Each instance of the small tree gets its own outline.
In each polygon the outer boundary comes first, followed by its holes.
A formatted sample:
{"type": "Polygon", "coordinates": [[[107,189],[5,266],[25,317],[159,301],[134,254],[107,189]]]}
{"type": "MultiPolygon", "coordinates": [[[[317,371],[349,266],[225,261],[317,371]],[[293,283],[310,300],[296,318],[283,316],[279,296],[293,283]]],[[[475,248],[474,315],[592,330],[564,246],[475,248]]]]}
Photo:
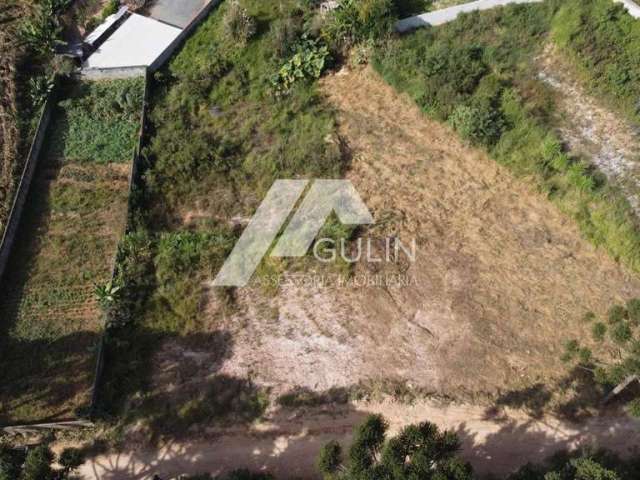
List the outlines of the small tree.
{"type": "Polygon", "coordinates": [[[355,430],[353,442],[347,454],[347,462],[344,463],[340,446],[335,442],[330,442],[322,449],[318,462],[319,469],[326,479],[353,480],[367,478],[385,478],[401,480],[407,479],[472,480],[472,470],[469,464],[460,459],[457,455],[460,445],[458,438],[453,432],[441,432],[436,425],[426,422],[404,428],[399,435],[386,441],[387,423],[381,415],[371,415],[355,430]]]}
{"type": "Polygon", "coordinates": [[[54,456],[49,447],[42,445],[30,450],[27,454],[20,478],[22,480],[49,480],[55,475],[51,465],[54,459],[54,456]]]}
{"type": "Polygon", "coordinates": [[[80,449],[72,448],[68,448],[63,450],[59,457],[58,462],[63,468],[64,473],[68,474],[74,471],[80,467],[84,462],[84,455],[80,449]]]}

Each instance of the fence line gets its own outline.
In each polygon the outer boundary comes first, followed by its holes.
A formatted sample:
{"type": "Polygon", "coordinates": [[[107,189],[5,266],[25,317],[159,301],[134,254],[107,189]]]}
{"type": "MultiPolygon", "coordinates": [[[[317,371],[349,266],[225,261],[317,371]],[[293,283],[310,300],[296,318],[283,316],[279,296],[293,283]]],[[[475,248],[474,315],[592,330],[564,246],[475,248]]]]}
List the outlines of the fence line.
{"type": "MultiPolygon", "coordinates": [[[[132,209],[131,203],[139,172],[139,164],[141,157],[141,153],[146,126],[147,116],[147,105],[149,93],[149,72],[145,70],[143,100],[140,112],[140,123],[138,135],[138,140],[133,153],[131,170],[129,176],[127,216],[125,226],[125,234],[130,232],[132,222],[130,217],[132,209]]],[[[92,387],[92,394],[90,408],[90,417],[92,420],[96,416],[99,403],[99,394],[102,382],[105,362],[105,347],[107,332],[106,322],[98,345],[98,349],[94,379],[92,387]]],[[[116,249],[112,264],[113,265],[111,277],[113,283],[117,274],[117,266],[119,249],[116,249]]]]}
{"type": "Polygon", "coordinates": [[[18,229],[30,187],[38,162],[40,154],[45,137],[45,133],[49,125],[53,108],[57,95],[57,79],[54,79],[54,85],[47,97],[39,118],[37,126],[15,195],[13,201],[12,207],[7,220],[0,245],[0,282],[1,282],[5,272],[18,229]]]}

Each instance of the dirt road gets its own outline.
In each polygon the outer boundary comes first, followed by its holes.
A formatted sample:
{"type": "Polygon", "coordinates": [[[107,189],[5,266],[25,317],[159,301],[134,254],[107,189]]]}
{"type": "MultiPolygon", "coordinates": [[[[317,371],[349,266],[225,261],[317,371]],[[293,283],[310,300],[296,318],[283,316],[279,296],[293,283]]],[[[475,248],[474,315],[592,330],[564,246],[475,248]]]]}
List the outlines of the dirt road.
{"type": "Polygon", "coordinates": [[[316,412],[293,417],[275,413],[268,421],[246,429],[212,433],[211,439],[194,442],[170,443],[154,450],[132,448],[121,453],[97,457],[86,463],[81,471],[81,479],[134,480],[150,479],[155,473],[166,479],[182,473],[196,474],[206,472],[217,474],[237,468],[271,471],[279,479],[316,477],[315,460],[321,446],[332,438],[348,444],[352,427],[359,424],[368,413],[382,413],[390,421],[392,431],[396,431],[404,425],[428,419],[447,429],[455,430],[463,442],[463,456],[471,462],[478,473],[492,472],[502,474],[512,471],[528,461],[540,462],[556,451],[588,446],[603,446],[625,455],[640,446],[640,421],[618,416],[606,416],[592,419],[579,425],[548,417],[536,419],[514,411],[490,412],[484,407],[465,405],[446,405],[431,401],[422,401],[410,406],[389,402],[355,404],[352,409],[329,414],[316,412]]]}

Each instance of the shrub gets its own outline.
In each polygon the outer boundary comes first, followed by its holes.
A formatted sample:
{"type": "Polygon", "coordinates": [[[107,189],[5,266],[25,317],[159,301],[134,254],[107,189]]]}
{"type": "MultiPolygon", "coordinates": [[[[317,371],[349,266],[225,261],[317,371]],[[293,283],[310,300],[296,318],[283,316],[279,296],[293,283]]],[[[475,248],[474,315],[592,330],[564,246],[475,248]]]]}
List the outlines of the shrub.
{"type": "Polygon", "coordinates": [[[640,299],[635,298],[628,301],[626,305],[629,321],[635,326],[640,326],[640,299]]]}
{"type": "Polygon", "coordinates": [[[279,69],[278,73],[273,76],[271,81],[277,93],[281,95],[288,93],[296,82],[303,80],[311,80],[318,79],[321,75],[327,63],[329,56],[328,48],[316,39],[312,39],[304,35],[296,46],[294,55],[279,69]]]}
{"type": "Polygon", "coordinates": [[[223,24],[225,33],[231,41],[244,45],[256,32],[256,24],[254,19],[250,16],[245,8],[243,8],[238,0],[233,0],[230,4],[225,14],[223,24]]]}
{"type": "Polygon", "coordinates": [[[625,319],[627,315],[626,309],[620,305],[614,305],[609,309],[607,314],[608,320],[610,324],[615,324],[625,319]]]}
{"type": "Polygon", "coordinates": [[[339,468],[341,464],[342,454],[342,449],[340,445],[337,441],[331,441],[324,445],[321,449],[317,463],[319,471],[324,475],[327,476],[333,475],[339,468]]]}
{"type": "Polygon", "coordinates": [[[607,328],[605,324],[601,322],[598,322],[593,325],[592,330],[592,335],[595,341],[602,342],[604,339],[606,334],[607,328]]]}
{"type": "Polygon", "coordinates": [[[392,30],[397,18],[393,0],[342,0],[337,8],[331,12],[328,20],[323,30],[323,34],[334,48],[345,48],[361,41],[379,39],[389,34],[392,30]]]}
{"type": "Polygon", "coordinates": [[[630,415],[636,418],[640,418],[640,399],[635,399],[633,400],[627,404],[628,411],[630,415]]]}
{"type": "Polygon", "coordinates": [[[50,464],[54,461],[54,456],[50,449],[46,446],[39,446],[30,450],[27,454],[23,468],[21,479],[24,480],[45,480],[50,479],[53,475],[53,471],[50,464]]]}
{"type": "Polygon", "coordinates": [[[301,26],[293,18],[289,17],[283,19],[279,19],[273,22],[270,29],[270,39],[273,50],[277,57],[284,58],[294,52],[297,41],[301,33],[301,26]]]}
{"type": "Polygon", "coordinates": [[[612,326],[611,333],[611,337],[614,342],[618,344],[625,344],[631,340],[633,336],[631,329],[628,323],[623,321],[619,321],[612,326]]]}
{"type": "Polygon", "coordinates": [[[449,118],[449,122],[456,131],[464,138],[475,144],[490,146],[494,145],[499,139],[502,133],[504,126],[504,121],[499,110],[485,102],[486,103],[471,105],[461,105],[457,107],[449,118]]]}
{"type": "Polygon", "coordinates": [[[119,0],[109,0],[108,2],[103,9],[101,13],[101,17],[103,21],[104,20],[111,15],[115,14],[118,11],[120,4],[119,0]]]}
{"type": "Polygon", "coordinates": [[[80,467],[84,462],[84,455],[80,449],[74,448],[65,448],[61,453],[59,457],[58,462],[65,470],[65,471],[70,472],[80,467]]]}

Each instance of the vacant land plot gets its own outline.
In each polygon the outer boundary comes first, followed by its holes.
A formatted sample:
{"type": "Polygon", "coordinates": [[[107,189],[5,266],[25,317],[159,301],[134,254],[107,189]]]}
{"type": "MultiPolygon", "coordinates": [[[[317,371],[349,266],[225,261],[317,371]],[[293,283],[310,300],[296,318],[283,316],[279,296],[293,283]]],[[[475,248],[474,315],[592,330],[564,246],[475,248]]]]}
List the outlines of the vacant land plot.
{"type": "Polygon", "coordinates": [[[33,182],[0,297],[0,365],[2,370],[0,385],[0,423],[68,418],[76,416],[79,408],[87,406],[93,377],[97,341],[103,326],[100,312],[93,293],[95,285],[105,283],[110,278],[116,246],[125,225],[130,164],[138,126],[142,94],[142,81],[135,80],[98,83],[76,83],[68,85],[56,110],[33,182]]]}
{"type": "MultiPolygon", "coordinates": [[[[233,40],[226,3],[206,21],[165,71],[158,75],[150,113],[155,132],[148,145],[149,162],[135,230],[124,239],[120,269],[126,308],[132,323],[115,332],[109,351],[105,407],[126,412],[125,421],[136,422],[136,433],[168,433],[255,420],[273,400],[287,406],[348,399],[350,394],[380,388],[400,396],[433,393],[460,398],[499,398],[506,390],[526,399],[535,397],[536,387],[564,380],[570,396],[576,377],[566,378],[561,359],[564,340],[580,334],[586,311],[603,315],[612,304],[640,295],[640,283],[619,258],[635,269],[640,265],[639,238],[628,202],[582,159],[567,153],[554,129],[552,96],[537,76],[534,58],[548,38],[557,4],[521,6],[462,17],[448,26],[390,40],[376,51],[373,64],[396,91],[371,70],[351,72],[344,70],[319,82],[307,77],[284,95],[274,88],[274,79],[296,50],[316,55],[315,46],[299,38],[314,14],[287,2],[276,8],[263,2],[245,1],[248,14],[236,18],[253,18],[240,39],[233,40]],[[376,217],[376,226],[360,234],[381,243],[385,237],[415,238],[418,249],[416,264],[336,269],[356,280],[359,274],[404,274],[412,283],[398,286],[296,284],[294,273],[338,273],[306,258],[298,262],[271,258],[263,262],[249,288],[213,289],[210,281],[275,178],[350,178],[376,217]]],[[[339,229],[330,220],[328,230],[339,229]]]]}
{"type": "MultiPolygon", "coordinates": [[[[640,283],[606,255],[581,238],[578,230],[542,197],[476,149],[465,147],[451,130],[424,118],[418,108],[386,86],[373,71],[358,72],[341,72],[324,80],[323,88],[339,111],[340,130],[355,155],[348,175],[381,226],[364,234],[370,236],[417,237],[418,247],[417,261],[404,272],[415,280],[414,285],[395,287],[329,287],[316,289],[289,284],[271,300],[248,288],[238,293],[239,313],[225,316],[214,300],[203,315],[212,328],[221,328],[232,335],[232,355],[218,367],[222,373],[239,376],[250,375],[281,393],[300,386],[320,392],[335,387],[348,387],[368,379],[399,379],[432,392],[457,397],[499,393],[558,378],[565,372],[560,358],[566,333],[579,331],[581,317],[589,309],[603,314],[614,300],[640,294],[640,283]]],[[[355,276],[366,272],[363,267],[356,269],[355,276]]],[[[170,358],[165,349],[158,358],[170,358]]]]}

